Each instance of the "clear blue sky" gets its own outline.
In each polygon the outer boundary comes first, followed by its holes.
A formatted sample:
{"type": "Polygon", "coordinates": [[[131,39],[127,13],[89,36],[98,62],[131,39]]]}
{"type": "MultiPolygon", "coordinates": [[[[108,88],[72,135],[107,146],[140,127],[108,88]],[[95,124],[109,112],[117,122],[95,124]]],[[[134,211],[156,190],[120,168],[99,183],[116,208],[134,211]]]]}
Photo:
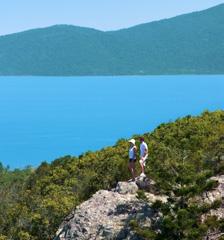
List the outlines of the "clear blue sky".
{"type": "Polygon", "coordinates": [[[34,0],[1,0],[0,5],[0,35],[16,32],[33,28],[42,27],[58,24],[69,24],[96,28],[102,30],[113,30],[151,21],[170,17],[194,11],[205,9],[219,4],[224,2],[224,0],[34,0]]]}

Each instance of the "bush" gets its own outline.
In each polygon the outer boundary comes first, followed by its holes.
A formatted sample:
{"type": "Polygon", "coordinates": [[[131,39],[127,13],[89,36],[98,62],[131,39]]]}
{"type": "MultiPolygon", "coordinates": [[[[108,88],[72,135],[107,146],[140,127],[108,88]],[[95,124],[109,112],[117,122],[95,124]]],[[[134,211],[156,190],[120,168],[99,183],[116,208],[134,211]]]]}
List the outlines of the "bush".
{"type": "MultiPolygon", "coordinates": [[[[35,170],[31,169],[17,170],[13,171],[0,165],[0,203],[0,233],[2,237],[6,236],[9,240],[11,235],[16,239],[25,238],[34,240],[53,239],[56,230],[67,214],[79,204],[88,198],[99,189],[109,189],[115,186],[118,181],[124,181],[130,178],[130,174],[127,169],[128,161],[128,142],[122,138],[115,146],[105,148],[100,151],[86,153],[78,157],[67,156],[57,159],[50,164],[44,162],[35,170]]],[[[220,157],[224,152],[224,111],[217,111],[212,113],[206,112],[198,117],[188,116],[167,124],[162,124],[151,133],[143,134],[149,148],[149,159],[146,166],[146,171],[156,182],[161,192],[172,196],[167,204],[156,203],[152,206],[164,213],[161,222],[161,233],[156,236],[157,239],[196,239],[203,234],[202,227],[198,221],[200,214],[209,210],[211,206],[202,208],[189,206],[189,199],[193,196],[197,195],[206,190],[214,188],[217,183],[207,180],[211,175],[222,173],[224,168],[220,157]]],[[[139,228],[135,231],[146,238],[153,235],[152,230],[139,228]]],[[[144,192],[139,191],[137,196],[141,199],[146,200],[144,192]]],[[[221,222],[219,228],[223,228],[221,222]]],[[[212,206],[216,208],[218,204],[212,206]]]]}

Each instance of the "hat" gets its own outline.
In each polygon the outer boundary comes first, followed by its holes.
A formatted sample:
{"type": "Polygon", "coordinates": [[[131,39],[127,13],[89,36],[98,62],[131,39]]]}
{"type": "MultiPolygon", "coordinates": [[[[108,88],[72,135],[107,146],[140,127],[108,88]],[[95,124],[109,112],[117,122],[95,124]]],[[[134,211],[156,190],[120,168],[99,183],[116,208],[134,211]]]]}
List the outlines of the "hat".
{"type": "Polygon", "coordinates": [[[132,140],[127,141],[133,144],[134,146],[135,144],[135,139],[130,139],[132,140]]]}

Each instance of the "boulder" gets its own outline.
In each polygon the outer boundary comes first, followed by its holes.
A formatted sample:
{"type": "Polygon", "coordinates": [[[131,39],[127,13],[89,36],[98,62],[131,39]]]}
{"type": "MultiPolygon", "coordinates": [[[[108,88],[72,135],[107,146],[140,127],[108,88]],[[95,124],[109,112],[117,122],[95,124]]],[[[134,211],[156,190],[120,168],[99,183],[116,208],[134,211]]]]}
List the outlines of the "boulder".
{"type": "Polygon", "coordinates": [[[136,194],[137,190],[138,192],[138,187],[136,183],[134,182],[118,182],[117,186],[115,190],[117,192],[121,194],[136,194]]]}
{"type": "Polygon", "coordinates": [[[153,221],[158,221],[159,215],[150,207],[150,203],[137,198],[138,185],[134,182],[119,182],[113,191],[101,190],[94,194],[90,199],[78,206],[75,210],[61,225],[54,240],[89,240],[93,239],[97,240],[104,239],[113,239],[140,240],[132,230],[129,224],[131,220],[137,221],[141,226],[150,227],[153,221]]]}
{"type": "Polygon", "coordinates": [[[157,189],[156,185],[155,181],[154,181],[151,179],[145,176],[145,177],[140,176],[136,178],[136,183],[139,189],[146,190],[144,191],[149,192],[157,194],[159,193],[158,188],[157,189]]]}
{"type": "MultiPolygon", "coordinates": [[[[101,190],[94,194],[88,201],[84,202],[79,206],[64,220],[59,229],[54,240],[90,240],[113,239],[122,240],[142,240],[132,229],[130,223],[132,220],[137,221],[140,226],[149,228],[151,226],[158,226],[156,231],[160,232],[159,223],[162,215],[151,208],[152,203],[158,200],[164,203],[167,202],[168,197],[163,195],[155,194],[157,191],[155,182],[146,177],[138,177],[135,182],[119,182],[116,188],[110,191],[105,190],[101,190]],[[146,190],[145,195],[147,200],[138,199],[138,188],[146,190]]],[[[199,204],[210,204],[217,200],[221,200],[222,204],[218,209],[212,210],[201,216],[201,222],[205,221],[208,216],[215,216],[219,219],[224,219],[224,175],[223,175],[210,178],[218,182],[218,186],[210,191],[205,192],[200,196],[192,200],[199,204]]],[[[224,233],[217,229],[213,229],[208,231],[204,240],[218,240],[224,233]]]]}

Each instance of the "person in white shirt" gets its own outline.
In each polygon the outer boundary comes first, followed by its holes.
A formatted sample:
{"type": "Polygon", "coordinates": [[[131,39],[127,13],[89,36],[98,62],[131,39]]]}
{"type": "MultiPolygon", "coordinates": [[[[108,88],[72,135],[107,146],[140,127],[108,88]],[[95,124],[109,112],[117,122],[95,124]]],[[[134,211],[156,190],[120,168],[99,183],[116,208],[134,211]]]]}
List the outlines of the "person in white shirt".
{"type": "Polygon", "coordinates": [[[148,147],[146,143],[145,142],[143,137],[140,137],[140,143],[141,141],[140,148],[140,161],[139,161],[141,166],[141,170],[142,172],[140,176],[141,176],[145,177],[145,169],[146,161],[148,157],[148,147]]]}
{"type": "Polygon", "coordinates": [[[129,140],[130,145],[129,152],[129,162],[128,167],[130,172],[132,176],[132,179],[129,181],[135,181],[135,164],[137,157],[136,158],[137,152],[137,148],[135,144],[135,139],[130,139],[132,140],[129,140]]]}

